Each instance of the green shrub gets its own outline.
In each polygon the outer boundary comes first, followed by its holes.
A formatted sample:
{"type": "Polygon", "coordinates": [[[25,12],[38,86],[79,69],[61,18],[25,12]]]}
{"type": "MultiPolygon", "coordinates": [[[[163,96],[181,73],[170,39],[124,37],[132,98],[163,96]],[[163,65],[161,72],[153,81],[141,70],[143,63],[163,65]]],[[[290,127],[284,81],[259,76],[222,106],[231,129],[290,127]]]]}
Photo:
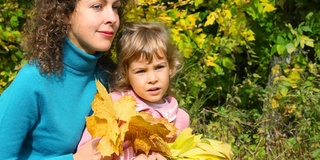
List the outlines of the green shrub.
{"type": "Polygon", "coordinates": [[[0,68],[0,95],[4,89],[8,86],[15,76],[17,72],[20,68],[23,61],[23,53],[20,48],[21,37],[21,33],[22,27],[26,17],[26,12],[31,4],[29,1],[5,0],[0,0],[0,11],[1,9],[0,16],[0,59],[1,63],[0,68]]]}
{"type": "MultiPolygon", "coordinates": [[[[192,119],[191,127],[194,128],[194,132],[201,133],[206,137],[218,139],[232,144],[235,155],[234,159],[285,159],[289,157],[293,159],[320,159],[320,138],[319,133],[320,127],[320,81],[319,77],[320,45],[319,39],[320,29],[320,14],[317,8],[320,4],[319,0],[308,1],[300,0],[170,0],[137,0],[138,4],[131,9],[127,17],[131,21],[161,21],[167,24],[171,29],[173,41],[182,52],[185,59],[185,65],[183,71],[179,74],[175,83],[176,93],[180,106],[187,109],[192,119]]],[[[23,62],[22,53],[19,48],[21,27],[26,17],[29,2],[9,0],[0,0],[0,58],[1,62],[0,71],[0,94],[11,81],[23,62]]]]}

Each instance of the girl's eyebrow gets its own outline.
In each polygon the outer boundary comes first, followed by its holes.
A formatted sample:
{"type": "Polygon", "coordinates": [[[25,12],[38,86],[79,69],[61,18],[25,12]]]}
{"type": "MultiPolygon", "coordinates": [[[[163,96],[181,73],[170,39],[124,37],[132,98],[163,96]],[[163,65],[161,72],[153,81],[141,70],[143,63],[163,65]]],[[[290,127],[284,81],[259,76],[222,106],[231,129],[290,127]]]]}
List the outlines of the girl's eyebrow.
{"type": "Polygon", "coordinates": [[[114,0],[113,3],[121,3],[121,1],[119,0],[114,0]]]}

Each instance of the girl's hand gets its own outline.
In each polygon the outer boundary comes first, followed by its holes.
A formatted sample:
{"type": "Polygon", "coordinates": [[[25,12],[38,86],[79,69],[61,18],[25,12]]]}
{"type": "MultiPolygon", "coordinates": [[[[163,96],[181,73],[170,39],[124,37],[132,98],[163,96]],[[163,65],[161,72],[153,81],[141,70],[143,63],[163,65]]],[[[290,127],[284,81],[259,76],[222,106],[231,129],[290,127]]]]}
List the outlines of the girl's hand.
{"type": "Polygon", "coordinates": [[[90,141],[83,145],[73,156],[74,160],[100,160],[102,158],[101,154],[98,150],[97,147],[99,142],[101,138],[97,138],[90,141]]]}
{"type": "Polygon", "coordinates": [[[166,160],[166,158],[160,154],[155,152],[151,152],[153,153],[149,155],[148,156],[144,154],[140,154],[135,158],[133,159],[136,160],[166,160]]]}

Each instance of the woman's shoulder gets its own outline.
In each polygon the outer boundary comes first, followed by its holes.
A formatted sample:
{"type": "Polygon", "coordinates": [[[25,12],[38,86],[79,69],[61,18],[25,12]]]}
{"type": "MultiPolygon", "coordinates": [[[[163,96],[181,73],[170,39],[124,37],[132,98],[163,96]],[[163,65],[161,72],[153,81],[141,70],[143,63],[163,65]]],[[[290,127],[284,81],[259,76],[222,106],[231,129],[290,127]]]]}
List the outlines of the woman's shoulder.
{"type": "Polygon", "coordinates": [[[39,70],[35,64],[33,64],[27,63],[22,66],[22,67],[19,71],[17,75],[17,77],[19,76],[27,78],[39,78],[40,74],[41,75],[39,71],[39,70]]]}
{"type": "Polygon", "coordinates": [[[41,76],[38,69],[37,69],[36,65],[33,65],[28,63],[24,65],[23,65],[21,69],[18,72],[13,81],[13,83],[18,83],[27,85],[28,84],[34,84],[38,82],[40,77],[41,76]]]}

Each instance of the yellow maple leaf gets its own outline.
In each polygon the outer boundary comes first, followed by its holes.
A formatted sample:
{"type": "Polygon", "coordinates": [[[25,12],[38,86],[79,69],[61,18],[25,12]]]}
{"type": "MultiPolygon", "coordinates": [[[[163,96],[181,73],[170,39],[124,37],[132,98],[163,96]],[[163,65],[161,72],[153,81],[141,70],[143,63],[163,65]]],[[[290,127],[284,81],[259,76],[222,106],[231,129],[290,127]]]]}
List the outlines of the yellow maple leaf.
{"type": "Polygon", "coordinates": [[[148,154],[153,151],[157,152],[171,159],[192,159],[196,160],[205,159],[231,159],[233,156],[230,145],[222,142],[208,139],[201,139],[201,135],[194,135],[191,128],[184,129],[173,143],[167,143],[167,141],[175,137],[177,132],[177,128],[165,118],[155,118],[150,114],[143,112],[139,112],[135,111],[136,101],[131,95],[121,97],[118,101],[113,102],[111,96],[100,82],[96,81],[97,88],[98,90],[92,103],[92,108],[94,112],[91,116],[86,117],[87,128],[92,137],[101,137],[98,146],[98,150],[101,152],[102,156],[110,156],[114,154],[120,155],[123,151],[123,141],[129,141],[137,154],[142,153],[148,154]]]}
{"type": "Polygon", "coordinates": [[[168,120],[164,118],[153,118],[149,113],[140,112],[139,115],[132,117],[129,123],[129,129],[125,136],[125,140],[130,142],[133,146],[136,153],[144,153],[148,155],[150,151],[154,151],[162,154],[162,155],[170,157],[171,153],[169,148],[166,142],[167,140],[174,137],[176,133],[177,129],[172,123],[168,122],[168,120]]]}
{"type": "Polygon", "coordinates": [[[86,117],[86,124],[89,132],[93,138],[101,137],[97,148],[101,152],[102,156],[110,156],[115,153],[115,154],[120,155],[123,151],[123,141],[130,141],[136,151],[143,152],[147,154],[151,151],[156,151],[165,155],[170,155],[170,152],[165,141],[169,138],[173,138],[177,130],[173,124],[168,122],[165,118],[153,118],[151,114],[141,112],[141,114],[135,110],[136,102],[132,95],[123,96],[117,101],[113,102],[111,95],[107,91],[105,87],[96,79],[97,92],[92,103],[92,109],[94,113],[90,116],[86,117]]]}
{"type": "Polygon", "coordinates": [[[121,98],[117,101],[113,102],[111,95],[107,91],[105,87],[96,79],[96,84],[98,92],[96,94],[94,99],[92,103],[92,110],[95,112],[90,116],[86,118],[86,122],[87,128],[89,132],[93,138],[102,137],[98,145],[99,150],[103,156],[110,156],[114,153],[118,155],[122,153],[123,147],[123,141],[125,133],[128,129],[127,124],[131,117],[139,113],[134,110],[136,103],[135,99],[131,96],[125,96],[121,98]]]}

